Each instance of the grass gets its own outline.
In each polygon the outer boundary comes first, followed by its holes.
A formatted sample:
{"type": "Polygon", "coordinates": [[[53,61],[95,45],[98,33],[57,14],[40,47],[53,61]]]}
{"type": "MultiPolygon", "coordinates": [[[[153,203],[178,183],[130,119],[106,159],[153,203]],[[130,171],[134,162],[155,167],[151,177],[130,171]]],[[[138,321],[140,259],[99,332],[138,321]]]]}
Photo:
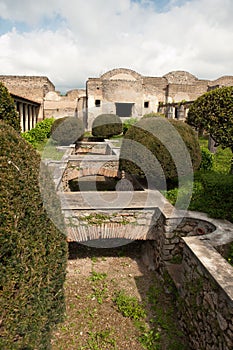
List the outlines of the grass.
{"type": "Polygon", "coordinates": [[[43,160],[44,159],[61,160],[63,156],[65,151],[58,151],[57,148],[57,144],[51,139],[46,140],[42,142],[37,145],[37,150],[40,154],[43,160]]]}
{"type": "MultiPolygon", "coordinates": [[[[194,175],[193,189],[190,204],[188,209],[192,210],[205,212],[213,217],[221,219],[226,219],[233,222],[233,213],[232,209],[233,205],[233,195],[232,191],[233,183],[233,176],[229,174],[230,170],[232,153],[230,149],[223,149],[219,146],[213,160],[213,168],[209,171],[197,171],[194,175]]],[[[176,204],[178,189],[174,188],[164,193],[167,199],[174,205],[176,204]]],[[[200,145],[203,147],[207,147],[209,141],[205,138],[200,138],[200,145]]],[[[184,197],[187,191],[183,188],[178,191],[183,191],[184,197]]]]}
{"type": "Polygon", "coordinates": [[[119,312],[121,312],[124,317],[128,317],[134,320],[139,320],[146,317],[146,313],[144,309],[143,305],[141,305],[137,299],[137,298],[130,296],[127,295],[124,290],[119,290],[121,291],[117,292],[113,300],[117,307],[119,312]]]}
{"type": "Polygon", "coordinates": [[[185,350],[185,340],[177,325],[176,312],[172,295],[164,292],[163,286],[152,271],[148,271],[138,260],[141,254],[140,243],[135,242],[130,245],[112,249],[91,249],[80,244],[75,251],[76,260],[69,260],[68,273],[65,286],[67,311],[64,323],[59,325],[53,336],[52,350],[113,350],[124,350],[128,349],[141,350],[145,349],[154,350],[164,349],[185,350]],[[176,343],[181,345],[177,348],[172,345],[176,343]]]}
{"type": "MultiPolygon", "coordinates": [[[[197,171],[194,175],[193,191],[188,210],[200,211],[208,214],[208,215],[217,219],[226,219],[233,223],[233,176],[230,172],[231,165],[232,153],[229,148],[225,149],[218,147],[216,153],[213,157],[213,168],[209,171],[197,171]]],[[[164,193],[166,197],[174,206],[177,199],[178,189],[174,188],[164,193]]],[[[229,251],[226,260],[233,266],[233,243],[229,246],[229,251]]],[[[208,147],[208,139],[202,136],[199,140],[201,147],[208,147]]],[[[184,193],[185,195],[185,189],[183,189],[184,193]]]]}

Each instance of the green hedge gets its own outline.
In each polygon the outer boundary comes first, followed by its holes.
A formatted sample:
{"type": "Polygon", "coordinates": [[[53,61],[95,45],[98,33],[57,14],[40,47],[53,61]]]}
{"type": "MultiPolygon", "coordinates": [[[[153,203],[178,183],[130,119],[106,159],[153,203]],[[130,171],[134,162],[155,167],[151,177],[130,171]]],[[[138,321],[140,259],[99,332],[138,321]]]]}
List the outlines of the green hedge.
{"type": "Polygon", "coordinates": [[[97,116],[93,122],[92,129],[92,135],[96,137],[105,138],[109,138],[115,135],[117,135],[121,134],[123,130],[122,127],[122,122],[119,116],[118,116],[114,114],[102,114],[98,116],[97,116]]]}
{"type": "Polygon", "coordinates": [[[16,111],[14,101],[7,89],[0,81],[0,120],[4,120],[4,122],[10,125],[16,130],[20,132],[21,131],[20,124],[20,118],[17,112],[16,111]]]}
{"type": "Polygon", "coordinates": [[[67,256],[67,246],[65,234],[56,228],[48,216],[44,206],[39,188],[39,176],[41,176],[41,184],[47,196],[44,200],[48,203],[53,204],[53,217],[57,217],[57,220],[63,222],[59,205],[55,197],[54,186],[49,174],[44,166],[40,171],[40,158],[36,151],[10,126],[0,121],[1,157],[0,201],[1,209],[0,262],[0,312],[1,316],[0,337],[0,348],[10,350],[35,349],[44,350],[50,348],[51,331],[56,323],[61,321],[64,310],[64,294],[63,287],[67,256]]]}
{"type": "Polygon", "coordinates": [[[233,210],[232,212],[233,204],[233,176],[229,174],[223,174],[215,172],[201,172],[198,174],[196,174],[194,190],[191,201],[189,210],[193,210],[202,211],[208,213],[211,217],[230,220],[233,223],[233,210]]]}
{"type": "Polygon", "coordinates": [[[79,119],[74,117],[64,117],[62,118],[56,119],[52,126],[51,132],[51,136],[53,140],[57,142],[60,145],[69,145],[74,143],[82,138],[84,134],[84,126],[82,120],[79,119]]]}
{"type": "Polygon", "coordinates": [[[42,121],[37,123],[35,127],[28,131],[21,134],[22,137],[36,148],[38,144],[38,143],[42,142],[46,139],[50,137],[51,131],[52,126],[55,120],[54,118],[47,118],[42,121]]]}
{"type": "Polygon", "coordinates": [[[180,121],[170,120],[164,118],[155,117],[143,118],[129,129],[125,135],[121,148],[119,168],[130,174],[145,177],[152,177],[156,181],[162,176],[161,171],[165,176],[166,180],[176,179],[178,175],[177,166],[179,167],[179,175],[185,176],[189,173],[198,169],[200,164],[201,158],[200,148],[196,134],[190,126],[180,121]],[[192,162],[191,167],[183,170],[183,166],[187,165],[185,150],[186,146],[192,162]],[[182,138],[185,145],[182,145],[182,138]],[[158,163],[155,162],[157,158],[158,163]]]}

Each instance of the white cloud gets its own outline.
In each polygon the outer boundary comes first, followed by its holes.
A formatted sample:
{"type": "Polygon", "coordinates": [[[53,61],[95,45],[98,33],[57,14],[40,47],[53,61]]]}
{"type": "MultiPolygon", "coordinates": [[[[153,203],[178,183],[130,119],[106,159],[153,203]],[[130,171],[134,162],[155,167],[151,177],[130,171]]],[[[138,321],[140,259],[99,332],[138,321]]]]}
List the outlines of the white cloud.
{"type": "Polygon", "coordinates": [[[225,74],[229,75],[233,74],[233,48],[231,44],[233,40],[233,25],[230,17],[233,12],[233,2],[229,0],[203,0],[183,1],[171,0],[165,12],[156,12],[156,8],[152,1],[132,2],[128,0],[91,0],[87,1],[77,0],[66,1],[62,0],[41,0],[37,8],[34,1],[24,0],[16,3],[12,0],[0,0],[0,13],[3,18],[12,20],[17,27],[17,20],[31,25],[31,30],[23,33],[15,29],[10,32],[0,36],[0,74],[28,74],[47,75],[55,84],[57,88],[65,88],[82,87],[89,76],[95,77],[108,70],[117,67],[128,67],[146,75],[160,76],[172,70],[180,69],[187,70],[201,78],[208,78],[213,79],[225,74]],[[56,16],[63,19],[60,28],[58,23],[53,31],[42,27],[42,23],[51,19],[51,24],[56,16]]]}

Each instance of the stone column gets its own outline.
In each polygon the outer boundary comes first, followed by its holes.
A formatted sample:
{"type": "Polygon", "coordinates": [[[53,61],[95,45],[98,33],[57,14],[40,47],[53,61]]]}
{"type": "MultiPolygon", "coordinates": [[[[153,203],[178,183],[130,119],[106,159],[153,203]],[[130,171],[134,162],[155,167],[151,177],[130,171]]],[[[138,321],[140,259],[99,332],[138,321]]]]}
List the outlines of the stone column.
{"type": "Polygon", "coordinates": [[[167,118],[169,119],[173,119],[174,112],[174,108],[171,106],[169,106],[167,112],[167,118]]]}
{"type": "Polygon", "coordinates": [[[25,102],[24,105],[24,113],[25,127],[25,131],[28,131],[29,130],[28,125],[29,125],[28,118],[28,106],[25,102]]]}
{"type": "Polygon", "coordinates": [[[178,112],[177,119],[180,120],[184,120],[185,119],[184,114],[184,105],[182,105],[178,108],[178,112]]]}
{"type": "Polygon", "coordinates": [[[28,105],[28,109],[29,119],[29,129],[30,131],[33,127],[33,116],[32,109],[32,105],[28,105]]]}
{"type": "Polygon", "coordinates": [[[23,109],[23,103],[19,102],[18,109],[19,107],[19,113],[20,121],[21,131],[24,132],[25,130],[24,116],[23,109]]]}
{"type": "Polygon", "coordinates": [[[32,123],[33,129],[36,125],[36,107],[34,106],[32,106],[32,123]]]}

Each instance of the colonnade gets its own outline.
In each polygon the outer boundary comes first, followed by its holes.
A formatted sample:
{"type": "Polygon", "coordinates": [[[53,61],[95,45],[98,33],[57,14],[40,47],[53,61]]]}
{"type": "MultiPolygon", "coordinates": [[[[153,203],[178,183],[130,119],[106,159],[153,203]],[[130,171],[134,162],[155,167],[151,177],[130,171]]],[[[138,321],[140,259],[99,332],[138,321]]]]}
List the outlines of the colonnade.
{"type": "Polygon", "coordinates": [[[25,99],[15,95],[12,95],[13,99],[14,98],[16,109],[19,114],[20,118],[20,124],[22,133],[23,132],[30,130],[35,127],[36,123],[38,122],[38,118],[40,106],[40,103],[25,99]]]}

